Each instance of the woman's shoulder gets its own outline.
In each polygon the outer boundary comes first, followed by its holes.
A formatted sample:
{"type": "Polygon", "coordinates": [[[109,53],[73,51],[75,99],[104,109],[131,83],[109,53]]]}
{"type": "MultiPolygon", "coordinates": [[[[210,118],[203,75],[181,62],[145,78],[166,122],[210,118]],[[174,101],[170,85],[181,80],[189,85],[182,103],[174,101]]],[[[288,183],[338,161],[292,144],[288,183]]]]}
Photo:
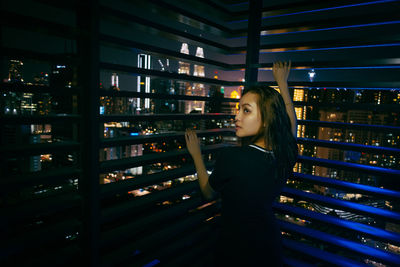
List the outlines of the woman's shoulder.
{"type": "Polygon", "coordinates": [[[239,146],[233,146],[225,147],[222,149],[221,150],[222,153],[230,154],[231,153],[249,153],[253,154],[254,153],[258,155],[259,154],[273,155],[273,152],[262,147],[254,144],[249,144],[251,145],[239,146]]]}
{"type": "Polygon", "coordinates": [[[240,160],[256,158],[273,158],[273,152],[268,150],[266,150],[258,146],[251,145],[248,145],[244,146],[228,146],[221,149],[216,153],[218,154],[220,158],[229,159],[240,159],[240,160]]]}

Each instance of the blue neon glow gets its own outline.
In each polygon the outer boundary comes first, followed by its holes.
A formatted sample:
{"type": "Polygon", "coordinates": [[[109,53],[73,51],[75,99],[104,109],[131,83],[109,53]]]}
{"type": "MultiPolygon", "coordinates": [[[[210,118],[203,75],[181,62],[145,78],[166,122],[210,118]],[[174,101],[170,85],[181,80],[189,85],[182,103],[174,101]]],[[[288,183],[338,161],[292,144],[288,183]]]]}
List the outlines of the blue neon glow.
{"type": "MultiPolygon", "coordinates": [[[[314,51],[333,50],[347,49],[358,48],[362,48],[381,47],[387,47],[400,46],[400,43],[393,43],[391,44],[385,44],[369,45],[349,46],[341,47],[321,48],[315,48],[296,50],[277,51],[265,52],[260,52],[260,54],[279,53],[295,52],[314,51]]],[[[236,54],[229,54],[229,56],[240,55],[245,55],[245,53],[240,53],[236,54]]]]}
{"type": "Polygon", "coordinates": [[[272,16],[264,17],[262,19],[272,18],[276,17],[280,17],[293,15],[304,14],[318,12],[331,10],[347,8],[352,7],[369,5],[386,3],[391,2],[395,2],[398,0],[382,0],[380,1],[375,1],[363,3],[347,5],[319,9],[303,11],[293,13],[276,15],[272,16]]]}
{"type": "Polygon", "coordinates": [[[151,267],[156,265],[160,263],[160,260],[156,259],[142,266],[145,267],[151,267]]]}
{"type": "MultiPolygon", "coordinates": [[[[358,28],[374,26],[388,25],[395,24],[399,24],[400,22],[400,21],[388,21],[390,22],[371,23],[367,24],[363,24],[346,26],[334,27],[317,29],[305,30],[288,32],[278,33],[265,34],[261,34],[262,37],[266,37],[280,35],[284,35],[300,33],[314,32],[323,31],[334,30],[341,29],[358,28]]],[[[248,37],[246,36],[238,36],[240,37],[235,37],[227,38],[228,40],[245,39],[248,37]]]]}
{"type": "MultiPolygon", "coordinates": [[[[362,266],[361,263],[355,262],[351,260],[348,258],[344,258],[341,256],[327,252],[311,246],[306,245],[303,243],[298,243],[295,241],[290,240],[291,239],[286,239],[286,238],[282,240],[285,247],[288,247],[294,250],[300,251],[306,254],[313,256],[315,256],[320,259],[328,260],[328,262],[334,263],[339,266],[348,267],[357,267],[362,266]]],[[[290,263],[287,265],[292,266],[310,266],[308,265],[300,265],[297,261],[292,264],[292,262],[291,264],[292,259],[286,257],[285,262],[290,263]]]]}
{"type": "MultiPolygon", "coordinates": [[[[372,192],[398,198],[400,199],[400,191],[396,191],[388,189],[371,186],[343,181],[319,176],[315,176],[307,174],[299,173],[295,172],[294,176],[302,179],[309,180],[316,182],[321,182],[321,181],[327,184],[329,184],[333,186],[338,186],[345,187],[348,189],[354,189],[363,191],[369,193],[367,192],[372,192]]],[[[399,241],[400,239],[400,233],[399,235],[399,241]]]]}
{"type": "MultiPolygon", "coordinates": [[[[265,34],[261,34],[261,36],[268,36],[283,35],[299,33],[313,32],[324,31],[341,29],[358,28],[365,27],[376,26],[387,25],[396,24],[400,23],[400,21],[388,21],[390,22],[371,23],[367,24],[363,24],[346,26],[334,27],[318,29],[306,30],[289,32],[279,33],[265,34]]],[[[238,38],[247,38],[245,37],[235,37],[238,38]]]]}
{"type": "Polygon", "coordinates": [[[365,67],[340,67],[322,68],[313,68],[316,70],[339,70],[344,69],[342,70],[351,69],[399,69],[400,67],[400,66],[369,66],[365,67]]]}
{"type": "MultiPolygon", "coordinates": [[[[379,4],[391,2],[395,2],[398,0],[382,0],[380,1],[375,1],[363,3],[347,5],[335,7],[326,8],[311,10],[297,12],[293,13],[276,15],[264,17],[261,19],[267,19],[279,17],[288,16],[294,15],[311,13],[324,11],[331,10],[346,8],[351,7],[362,6],[366,5],[379,4]]],[[[230,24],[244,22],[248,21],[248,19],[244,19],[242,20],[227,22],[230,24]]]]}
{"type": "MultiPolygon", "coordinates": [[[[353,87],[349,86],[343,87],[334,86],[336,87],[328,86],[309,86],[305,87],[302,87],[298,89],[318,89],[318,90],[323,88],[328,89],[340,89],[359,90],[389,90],[396,91],[400,90],[400,88],[390,87],[353,87]]],[[[242,70],[230,70],[230,72],[237,72],[241,71],[242,73],[242,70]]],[[[289,86],[289,88],[299,88],[296,86],[289,86]]],[[[262,80],[264,81],[259,81],[262,82],[272,82],[270,81],[262,80]]],[[[236,86],[232,86],[230,87],[234,87],[236,86]]],[[[269,70],[264,70],[267,71],[269,70]]]]}
{"type": "Polygon", "coordinates": [[[239,6],[248,4],[250,2],[243,2],[239,3],[231,4],[228,6],[234,7],[235,6],[239,6]]]}
{"type": "Polygon", "coordinates": [[[138,136],[140,134],[138,133],[130,133],[130,136],[138,136]]]}
{"type": "MultiPolygon", "coordinates": [[[[390,169],[388,169],[381,167],[367,165],[355,163],[343,162],[334,160],[330,160],[322,158],[317,158],[306,156],[299,156],[299,160],[305,160],[322,163],[334,164],[343,167],[349,167],[353,169],[360,169],[364,171],[374,171],[379,173],[379,175],[395,175],[399,176],[400,174],[400,170],[390,169]]],[[[354,123],[352,124],[337,122],[333,124],[339,125],[343,125],[364,126],[371,126],[367,124],[360,124],[354,123]]],[[[389,128],[398,129],[399,127],[394,126],[390,126],[374,125],[375,128],[389,128]]],[[[400,213],[397,214],[399,221],[400,219],[400,213]]],[[[385,210],[381,210],[380,212],[385,212],[385,210]]],[[[313,121],[311,120],[307,120],[308,122],[313,121]]],[[[328,122],[329,124],[332,122],[328,122]]],[[[355,204],[357,203],[352,203],[355,204]]]]}
{"type": "Polygon", "coordinates": [[[361,231],[375,236],[380,237],[391,240],[399,240],[400,234],[393,232],[387,231],[383,229],[377,228],[359,223],[345,220],[325,214],[322,214],[302,208],[287,205],[279,203],[273,203],[273,207],[286,211],[290,210],[289,211],[296,214],[301,216],[305,216],[308,218],[315,219],[332,224],[343,227],[348,228],[355,231],[361,231]]]}
{"type": "Polygon", "coordinates": [[[281,220],[278,220],[278,223],[282,228],[287,229],[312,237],[316,237],[320,240],[331,243],[331,244],[338,245],[345,248],[362,254],[367,255],[388,261],[391,263],[397,263],[400,261],[400,257],[396,254],[387,252],[376,248],[371,247],[351,241],[341,237],[332,235],[324,232],[301,226],[281,220]]]}
{"type": "MultiPolygon", "coordinates": [[[[305,89],[315,88],[313,89],[321,89],[321,87],[323,88],[330,89],[341,89],[358,90],[392,90],[397,91],[395,90],[400,90],[400,88],[391,88],[383,87],[385,88],[367,87],[362,87],[364,88],[356,87],[330,87],[322,86],[316,88],[315,86],[313,87],[310,86],[305,89]]],[[[289,86],[289,88],[298,88],[295,86],[289,86]]],[[[301,88],[299,89],[303,89],[305,88],[301,88]]]]}
{"type": "MultiPolygon", "coordinates": [[[[295,52],[314,51],[333,50],[345,49],[360,48],[382,47],[387,47],[400,46],[400,43],[394,43],[392,44],[386,44],[368,45],[350,46],[339,47],[323,48],[316,48],[297,50],[288,50],[284,51],[268,52],[260,52],[260,54],[277,53],[295,52]]],[[[242,55],[240,54],[231,54],[234,55],[242,55]]]]}
{"type": "MultiPolygon", "coordinates": [[[[400,69],[400,66],[371,66],[363,67],[359,66],[361,67],[337,67],[319,68],[311,68],[293,69],[294,70],[301,70],[299,71],[308,70],[312,70],[310,69],[319,70],[344,70],[363,69],[400,69]]],[[[270,68],[266,69],[261,69],[261,68],[258,70],[263,71],[271,71],[271,69],[270,68]]]]}
{"type": "Polygon", "coordinates": [[[364,212],[383,217],[390,218],[394,220],[400,220],[400,213],[388,210],[381,209],[375,207],[343,200],[336,199],[332,198],[305,192],[300,190],[284,187],[282,192],[287,193],[298,196],[301,198],[305,198],[309,199],[313,201],[317,201],[326,203],[330,205],[334,205],[346,210],[348,209],[357,211],[358,212],[364,212]]]}

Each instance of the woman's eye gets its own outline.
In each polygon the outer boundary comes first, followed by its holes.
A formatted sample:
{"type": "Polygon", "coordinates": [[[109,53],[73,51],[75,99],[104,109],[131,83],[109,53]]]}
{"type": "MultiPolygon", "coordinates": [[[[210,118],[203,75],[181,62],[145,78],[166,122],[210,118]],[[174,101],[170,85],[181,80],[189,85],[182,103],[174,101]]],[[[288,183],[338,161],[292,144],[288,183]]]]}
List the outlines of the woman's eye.
{"type": "Polygon", "coordinates": [[[249,112],[249,110],[245,109],[244,110],[245,113],[249,112]]]}

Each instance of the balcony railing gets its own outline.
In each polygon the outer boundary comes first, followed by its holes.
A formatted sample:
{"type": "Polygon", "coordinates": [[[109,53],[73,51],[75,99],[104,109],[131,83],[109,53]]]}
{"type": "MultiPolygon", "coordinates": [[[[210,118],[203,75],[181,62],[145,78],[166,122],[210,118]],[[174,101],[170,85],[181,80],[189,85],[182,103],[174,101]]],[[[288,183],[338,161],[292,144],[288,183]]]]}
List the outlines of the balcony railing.
{"type": "Polygon", "coordinates": [[[225,147],[235,145],[235,135],[231,126],[234,112],[244,85],[253,83],[275,86],[269,70],[275,60],[292,60],[292,68],[289,80],[298,118],[298,139],[300,154],[293,173],[273,207],[284,238],[285,262],[290,266],[326,265],[351,266],[394,266],[400,263],[400,123],[399,119],[400,89],[397,81],[400,53],[397,35],[399,1],[304,1],[279,4],[268,3],[260,6],[232,1],[97,1],[61,2],[39,0],[4,2],[2,11],[3,57],[1,116],[2,131],[0,152],[1,158],[1,265],[59,265],[82,264],[94,266],[114,266],[124,264],[135,266],[180,266],[210,264],[220,213],[219,199],[208,202],[201,196],[192,159],[185,148],[184,129],[195,128],[202,142],[202,151],[208,171],[212,171],[216,153],[225,147]],[[312,70],[318,75],[312,82],[308,77],[312,70]],[[248,22],[247,18],[255,15],[262,19],[248,22]],[[247,45],[247,39],[256,40],[257,44],[247,45]]]}

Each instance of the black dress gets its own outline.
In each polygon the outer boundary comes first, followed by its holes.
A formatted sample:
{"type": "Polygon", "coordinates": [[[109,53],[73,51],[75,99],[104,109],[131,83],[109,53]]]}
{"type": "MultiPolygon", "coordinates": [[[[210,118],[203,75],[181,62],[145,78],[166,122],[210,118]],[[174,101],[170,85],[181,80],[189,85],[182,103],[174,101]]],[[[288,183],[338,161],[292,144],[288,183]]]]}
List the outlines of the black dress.
{"type": "Polygon", "coordinates": [[[209,182],[212,188],[221,194],[221,226],[219,240],[216,245],[214,262],[216,266],[282,266],[281,235],[272,210],[272,203],[279,194],[286,180],[278,177],[275,158],[272,152],[253,144],[248,146],[238,147],[230,147],[222,149],[217,157],[214,169],[209,178],[209,182]]]}

